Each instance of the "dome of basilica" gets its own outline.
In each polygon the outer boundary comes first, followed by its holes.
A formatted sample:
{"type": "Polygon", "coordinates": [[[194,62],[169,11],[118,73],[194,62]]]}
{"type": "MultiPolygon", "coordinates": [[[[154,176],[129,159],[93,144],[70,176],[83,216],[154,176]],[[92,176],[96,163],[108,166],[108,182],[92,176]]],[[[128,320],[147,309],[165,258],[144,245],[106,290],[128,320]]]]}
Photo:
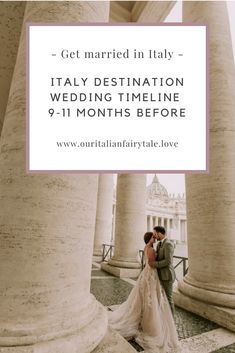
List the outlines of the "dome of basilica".
{"type": "Polygon", "coordinates": [[[168,193],[166,188],[161,184],[160,183],[158,179],[156,173],[155,175],[152,182],[147,188],[147,197],[150,198],[154,198],[158,197],[163,198],[168,198],[168,193]]]}

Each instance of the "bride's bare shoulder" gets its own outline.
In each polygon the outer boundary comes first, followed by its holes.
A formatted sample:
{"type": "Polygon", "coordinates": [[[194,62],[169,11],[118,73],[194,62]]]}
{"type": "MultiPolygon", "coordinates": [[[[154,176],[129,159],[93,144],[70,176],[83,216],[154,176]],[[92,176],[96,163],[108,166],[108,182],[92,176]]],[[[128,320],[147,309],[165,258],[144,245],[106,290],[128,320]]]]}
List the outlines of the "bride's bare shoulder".
{"type": "Polygon", "coordinates": [[[152,246],[148,245],[146,245],[144,249],[144,251],[148,257],[152,257],[154,255],[155,257],[155,251],[152,246]]]}

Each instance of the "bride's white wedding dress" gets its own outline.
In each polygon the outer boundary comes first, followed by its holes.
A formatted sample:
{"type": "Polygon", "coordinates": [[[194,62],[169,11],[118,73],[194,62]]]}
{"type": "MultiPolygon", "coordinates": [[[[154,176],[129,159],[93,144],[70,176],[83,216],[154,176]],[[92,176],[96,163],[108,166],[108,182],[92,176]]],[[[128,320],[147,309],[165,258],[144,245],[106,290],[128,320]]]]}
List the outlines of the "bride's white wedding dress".
{"type": "MultiPolygon", "coordinates": [[[[146,262],[146,265],[139,277],[127,300],[123,303],[114,311],[108,311],[110,328],[112,328],[120,333],[124,337],[135,337],[137,342],[143,347],[146,353],[158,353],[181,352],[174,322],[166,295],[161,285],[158,277],[157,270],[150,267],[147,260],[146,262]]],[[[146,250],[145,252],[145,261],[147,259],[146,250]]]]}

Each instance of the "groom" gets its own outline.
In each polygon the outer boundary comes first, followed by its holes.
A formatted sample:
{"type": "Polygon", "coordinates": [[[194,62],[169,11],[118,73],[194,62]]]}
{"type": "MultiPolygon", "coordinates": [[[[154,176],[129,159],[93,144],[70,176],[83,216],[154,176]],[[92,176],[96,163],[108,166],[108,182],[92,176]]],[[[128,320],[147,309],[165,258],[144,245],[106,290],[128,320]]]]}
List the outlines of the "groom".
{"type": "Polygon", "coordinates": [[[156,261],[149,263],[151,267],[156,268],[158,272],[159,278],[164,289],[169,303],[171,308],[172,313],[174,316],[173,290],[173,284],[176,277],[173,265],[173,261],[174,245],[166,236],[165,228],[160,226],[156,226],[153,230],[153,236],[159,241],[157,246],[156,253],[156,261]]]}

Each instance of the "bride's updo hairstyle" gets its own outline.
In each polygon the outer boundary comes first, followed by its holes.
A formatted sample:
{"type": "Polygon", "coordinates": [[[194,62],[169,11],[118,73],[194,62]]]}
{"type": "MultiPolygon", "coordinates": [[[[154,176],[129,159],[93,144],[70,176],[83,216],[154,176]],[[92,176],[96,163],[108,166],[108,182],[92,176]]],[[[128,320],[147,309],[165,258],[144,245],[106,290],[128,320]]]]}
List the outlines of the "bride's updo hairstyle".
{"type": "Polygon", "coordinates": [[[148,242],[149,242],[153,235],[153,232],[146,232],[144,235],[144,241],[146,245],[148,242]]]}

